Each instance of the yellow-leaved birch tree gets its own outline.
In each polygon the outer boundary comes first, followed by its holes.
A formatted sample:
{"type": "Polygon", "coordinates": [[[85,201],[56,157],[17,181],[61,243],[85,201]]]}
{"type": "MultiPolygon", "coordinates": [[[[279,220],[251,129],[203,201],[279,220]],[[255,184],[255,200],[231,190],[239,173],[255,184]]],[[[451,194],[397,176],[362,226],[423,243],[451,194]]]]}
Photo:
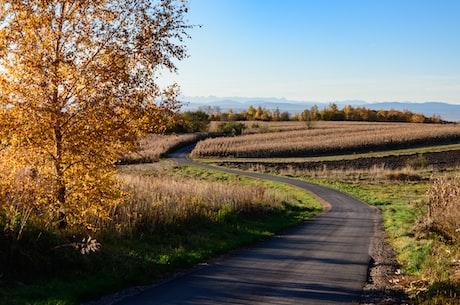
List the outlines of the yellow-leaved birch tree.
{"type": "Polygon", "coordinates": [[[176,102],[178,91],[176,85],[161,89],[157,84],[158,69],[176,70],[174,62],[187,56],[183,40],[189,38],[187,31],[191,27],[183,20],[188,8],[185,1],[160,0],[156,1],[142,0],[16,0],[8,1],[0,0],[0,197],[1,208],[5,230],[16,234],[18,240],[28,218],[32,215],[45,221],[48,227],[83,226],[96,231],[100,220],[108,216],[108,210],[119,200],[121,193],[114,174],[116,160],[124,150],[133,148],[139,135],[144,132],[161,132],[165,128],[167,118],[175,112],[180,105],[176,102]]]}

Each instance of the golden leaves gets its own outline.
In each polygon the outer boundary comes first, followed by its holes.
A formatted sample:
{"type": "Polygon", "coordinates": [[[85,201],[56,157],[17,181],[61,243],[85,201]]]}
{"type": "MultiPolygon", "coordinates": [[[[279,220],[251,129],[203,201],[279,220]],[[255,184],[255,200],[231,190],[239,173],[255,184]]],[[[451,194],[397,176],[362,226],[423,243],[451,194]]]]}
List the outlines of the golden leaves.
{"type": "Polygon", "coordinates": [[[67,224],[82,224],[88,227],[94,226],[98,217],[106,217],[104,210],[107,205],[117,201],[119,190],[114,178],[114,163],[121,151],[134,147],[138,135],[150,131],[163,132],[168,120],[178,108],[176,98],[179,92],[176,85],[161,92],[155,81],[154,74],[161,65],[174,70],[173,58],[183,59],[186,47],[174,43],[187,36],[185,30],[189,28],[183,21],[184,3],[172,1],[162,1],[156,4],[146,0],[101,1],[41,1],[35,2],[13,1],[0,1],[0,67],[5,72],[0,72],[0,134],[2,141],[11,157],[19,166],[33,166],[44,183],[38,183],[32,193],[40,195],[40,209],[47,212],[52,220],[65,216],[67,224]]]}

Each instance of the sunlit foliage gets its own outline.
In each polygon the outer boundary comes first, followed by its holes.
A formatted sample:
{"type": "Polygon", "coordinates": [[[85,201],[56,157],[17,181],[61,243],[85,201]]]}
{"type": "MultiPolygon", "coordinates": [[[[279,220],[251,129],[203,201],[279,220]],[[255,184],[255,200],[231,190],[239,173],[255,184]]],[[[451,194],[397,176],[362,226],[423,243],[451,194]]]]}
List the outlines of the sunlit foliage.
{"type": "Polygon", "coordinates": [[[186,49],[183,43],[188,36],[186,32],[190,28],[183,19],[187,9],[186,1],[108,0],[82,1],[0,1],[0,137],[2,146],[0,153],[0,189],[2,214],[6,223],[5,232],[18,238],[29,215],[37,215],[50,228],[82,226],[96,231],[100,221],[108,216],[106,207],[115,205],[122,194],[114,177],[114,165],[120,155],[135,146],[138,135],[147,132],[162,132],[179,105],[176,99],[178,91],[176,84],[162,90],[158,85],[156,76],[159,69],[177,70],[173,61],[186,58],[186,49]]]}

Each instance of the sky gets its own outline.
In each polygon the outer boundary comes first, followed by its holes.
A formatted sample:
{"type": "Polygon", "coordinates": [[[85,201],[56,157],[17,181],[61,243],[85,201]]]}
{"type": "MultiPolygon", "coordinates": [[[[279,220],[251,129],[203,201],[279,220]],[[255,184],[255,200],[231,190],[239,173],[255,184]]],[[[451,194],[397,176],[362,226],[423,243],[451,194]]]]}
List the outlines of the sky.
{"type": "Polygon", "coordinates": [[[411,102],[440,101],[460,105],[460,0],[188,0],[189,12],[184,18],[191,24],[201,25],[189,31],[193,39],[186,41],[189,57],[177,63],[178,74],[161,73],[160,83],[178,82],[184,96],[253,97],[270,97],[301,101],[331,102],[353,100],[372,102],[390,101],[411,102]]]}

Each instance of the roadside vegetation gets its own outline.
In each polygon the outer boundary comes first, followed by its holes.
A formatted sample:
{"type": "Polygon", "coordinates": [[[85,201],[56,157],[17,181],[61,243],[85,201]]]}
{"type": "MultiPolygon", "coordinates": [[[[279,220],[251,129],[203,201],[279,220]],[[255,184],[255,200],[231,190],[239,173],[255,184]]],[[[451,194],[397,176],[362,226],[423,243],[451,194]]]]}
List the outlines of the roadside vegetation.
{"type": "MultiPolygon", "coordinates": [[[[312,158],[307,154],[302,158],[285,159],[281,157],[264,159],[269,149],[261,145],[258,158],[256,148],[251,158],[228,158],[223,162],[218,158],[201,158],[206,162],[243,169],[266,172],[294,177],[329,186],[348,193],[379,208],[382,212],[387,238],[390,244],[396,251],[401,270],[392,276],[391,281],[394,288],[403,288],[409,295],[413,304],[460,304],[460,214],[460,173],[458,169],[458,157],[450,158],[445,166],[439,166],[443,160],[430,159],[426,157],[432,152],[440,153],[445,150],[444,157],[449,155],[458,156],[458,126],[449,124],[449,129],[453,131],[450,145],[439,145],[433,140],[422,141],[423,145],[406,149],[388,151],[386,145],[376,146],[372,153],[366,154],[358,145],[355,149],[360,153],[358,158],[368,162],[367,168],[353,168],[351,161],[356,158],[355,154],[343,155],[334,155],[334,147],[331,146],[331,156],[320,156],[312,158]],[[375,163],[378,159],[385,160],[384,156],[392,156],[392,160],[400,158],[406,161],[393,164],[375,163]],[[313,159],[317,162],[324,161],[324,167],[310,169],[303,166],[305,161],[309,162],[313,159]],[[340,168],[328,167],[327,161],[344,159],[340,168]],[[349,166],[342,166],[348,162],[349,166]]],[[[385,135],[385,125],[379,127],[384,131],[379,133],[375,123],[359,123],[331,122],[329,127],[336,131],[328,136],[335,139],[342,138],[344,142],[353,137],[353,128],[347,130],[349,124],[357,131],[362,126],[377,139],[379,135],[385,135]],[[339,124],[344,131],[339,132],[339,124]]],[[[292,130],[270,133],[268,139],[277,150],[277,139],[282,142],[292,130]]],[[[415,127],[410,124],[395,124],[392,133],[398,136],[415,127]]],[[[431,125],[416,125],[416,129],[429,134],[431,125]]],[[[327,122],[318,122],[313,130],[320,134],[320,127],[327,122]]],[[[314,140],[320,147],[322,144],[319,137],[314,140]]],[[[339,144],[335,147],[339,152],[343,145],[339,144]]],[[[244,137],[233,139],[243,141],[244,137]]],[[[254,139],[262,135],[255,134],[254,139]]],[[[407,142],[401,141],[401,147],[407,142]]],[[[237,144],[233,141],[231,147],[237,144]]]]}
{"type": "MultiPolygon", "coordinates": [[[[79,304],[128,287],[150,284],[172,274],[195,266],[238,247],[263,240],[318,213],[322,209],[314,198],[296,189],[282,185],[253,180],[206,170],[179,166],[171,161],[161,161],[155,163],[127,165],[120,166],[118,177],[124,195],[122,200],[108,212],[109,218],[97,224],[100,230],[91,233],[91,238],[79,239],[86,231],[49,230],[41,226],[40,219],[31,216],[19,239],[14,244],[14,256],[3,250],[13,251],[12,244],[1,243],[0,304],[79,304]]],[[[1,218],[1,227],[21,227],[21,214],[11,214],[11,218],[1,218]]]]}
{"type": "MultiPolygon", "coordinates": [[[[106,211],[107,218],[87,218],[94,222],[94,230],[73,227],[45,226],[47,222],[24,209],[1,209],[0,224],[4,229],[1,244],[0,304],[77,304],[128,287],[151,283],[242,246],[267,238],[318,213],[321,208],[312,197],[294,188],[206,170],[183,167],[162,158],[168,151],[191,143],[207,135],[203,132],[192,134],[152,135],[142,139],[136,153],[125,153],[118,163],[116,179],[120,193],[120,199],[106,211]]],[[[427,147],[438,142],[421,137],[414,140],[422,146],[404,150],[410,157],[403,168],[395,169],[373,166],[365,170],[344,169],[336,170],[327,169],[307,170],[296,167],[296,162],[292,162],[290,167],[282,169],[273,162],[273,166],[265,164],[251,169],[288,175],[338,188],[382,209],[389,241],[397,251],[402,273],[394,277],[394,284],[407,289],[413,297],[415,304],[454,304],[459,290],[459,266],[458,223],[447,223],[458,219],[455,213],[458,209],[458,169],[434,168],[423,155],[432,150],[458,150],[458,126],[454,124],[440,125],[350,122],[315,122],[313,127],[301,122],[253,122],[212,122],[209,129],[213,135],[228,135],[228,128],[238,127],[243,135],[227,137],[223,140],[266,137],[276,151],[279,139],[295,133],[303,134],[303,141],[321,144],[318,138],[306,138],[304,132],[326,139],[336,134],[352,133],[355,129],[362,138],[366,132],[374,136],[398,133],[413,129],[431,132],[431,139],[438,137],[451,145],[427,147]]],[[[2,196],[20,202],[34,197],[33,188],[27,188],[34,180],[34,170],[26,167],[23,172],[17,172],[16,180],[28,182],[21,188],[2,196]]],[[[346,150],[358,150],[362,159],[369,155],[355,144],[344,150],[341,144],[326,149],[330,156],[316,156],[316,160],[323,158],[353,159],[357,155],[342,155],[346,150]],[[341,156],[334,155],[334,151],[341,151],[341,156]]],[[[250,159],[259,160],[254,150],[250,159]]],[[[231,158],[233,164],[238,164],[238,158],[231,158]]],[[[386,148],[382,143],[373,148],[386,148]]],[[[402,154],[399,150],[387,154],[402,154]]],[[[404,148],[404,140],[397,145],[404,148]]],[[[215,157],[209,162],[220,162],[215,157]]],[[[262,150],[260,156],[269,154],[262,150]]]]}
{"type": "Polygon", "coordinates": [[[362,200],[378,207],[382,212],[386,232],[389,243],[396,251],[398,261],[401,265],[401,272],[394,274],[391,280],[395,288],[402,288],[406,290],[414,304],[460,304],[460,251],[459,236],[460,220],[458,216],[459,206],[458,196],[460,176],[458,170],[454,169],[439,172],[424,168],[416,170],[410,167],[394,171],[390,171],[383,168],[376,168],[366,171],[325,171],[313,173],[296,173],[297,177],[318,183],[344,191],[362,200]]]}

